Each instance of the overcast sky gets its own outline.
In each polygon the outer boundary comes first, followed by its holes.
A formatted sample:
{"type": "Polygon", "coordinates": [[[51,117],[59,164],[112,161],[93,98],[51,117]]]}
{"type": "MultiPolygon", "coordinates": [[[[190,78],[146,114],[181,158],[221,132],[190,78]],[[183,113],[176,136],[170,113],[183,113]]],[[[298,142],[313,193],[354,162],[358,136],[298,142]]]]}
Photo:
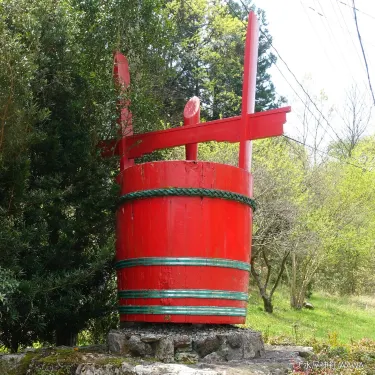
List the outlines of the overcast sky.
{"type": "MultiPolygon", "coordinates": [[[[343,106],[346,91],[355,82],[367,96],[369,106],[371,106],[371,99],[364,62],[356,30],[351,0],[257,0],[256,5],[266,11],[269,24],[268,28],[273,38],[273,44],[301,83],[314,94],[319,94],[320,90],[324,90],[328,97],[329,104],[339,108],[343,106]]],[[[369,67],[369,71],[374,90],[375,90],[375,0],[356,0],[357,14],[359,26],[369,67]]],[[[288,104],[292,104],[295,114],[288,117],[286,132],[293,136],[297,136],[300,126],[300,121],[296,115],[302,111],[302,103],[276,68],[272,68],[272,76],[278,93],[288,97],[288,104]]],[[[279,58],[277,65],[298,94],[303,97],[303,92],[285,66],[279,58]]],[[[341,126],[338,116],[333,116],[331,124],[338,130],[341,126]]],[[[373,120],[368,132],[374,134],[375,125],[373,120]]],[[[332,131],[327,136],[327,143],[333,136],[332,131]]]]}

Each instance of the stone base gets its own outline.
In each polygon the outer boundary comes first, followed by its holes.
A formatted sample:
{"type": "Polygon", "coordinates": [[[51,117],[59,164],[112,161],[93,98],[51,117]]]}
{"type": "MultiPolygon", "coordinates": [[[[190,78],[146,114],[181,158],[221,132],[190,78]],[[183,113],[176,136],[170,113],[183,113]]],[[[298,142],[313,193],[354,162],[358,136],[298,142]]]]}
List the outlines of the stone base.
{"type": "Polygon", "coordinates": [[[112,330],[108,336],[108,346],[111,353],[133,357],[153,358],[165,362],[174,362],[195,363],[199,361],[208,362],[223,362],[235,360],[259,358],[264,354],[264,345],[260,333],[247,329],[240,328],[229,325],[214,325],[160,324],[148,324],[146,325],[134,325],[118,330],[112,330]]]}

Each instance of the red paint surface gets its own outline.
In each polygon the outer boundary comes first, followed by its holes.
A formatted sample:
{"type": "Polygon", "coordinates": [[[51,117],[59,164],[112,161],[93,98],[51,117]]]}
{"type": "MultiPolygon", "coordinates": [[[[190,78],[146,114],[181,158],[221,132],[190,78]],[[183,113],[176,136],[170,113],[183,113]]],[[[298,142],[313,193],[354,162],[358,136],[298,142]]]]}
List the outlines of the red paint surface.
{"type": "MultiPolygon", "coordinates": [[[[240,115],[235,117],[227,118],[203,123],[199,123],[185,127],[180,127],[130,136],[125,139],[128,157],[134,159],[149,153],[155,150],[185,145],[191,143],[214,141],[240,142],[241,138],[242,119],[240,115]]],[[[283,125],[286,121],[286,113],[291,111],[291,107],[284,107],[263,112],[260,112],[248,115],[250,127],[248,138],[253,140],[283,135],[283,125]]],[[[98,145],[103,149],[102,156],[111,156],[114,154],[119,154],[118,147],[118,143],[114,140],[102,141],[98,145]]]]}
{"type": "MultiPolygon", "coordinates": [[[[137,158],[158,149],[168,148],[193,143],[212,141],[240,142],[242,136],[243,120],[241,116],[234,116],[236,117],[227,118],[198,124],[158,131],[134,135],[126,138],[126,149],[130,158],[137,158]]],[[[286,121],[286,113],[290,112],[290,107],[281,108],[247,115],[249,119],[250,129],[247,135],[248,139],[260,139],[283,134],[283,125],[286,121]]]]}
{"type": "MultiPolygon", "coordinates": [[[[200,122],[200,101],[198,97],[195,96],[189,100],[185,106],[183,115],[184,119],[184,126],[194,125],[200,122]]],[[[185,146],[186,152],[186,160],[197,160],[198,154],[198,146],[197,142],[192,144],[188,144],[185,146]]]]}
{"type": "MultiPolygon", "coordinates": [[[[117,144],[117,152],[120,156],[120,173],[128,167],[134,165],[134,160],[128,157],[126,142],[126,137],[133,135],[132,115],[128,108],[129,108],[130,102],[124,99],[120,99],[117,104],[120,113],[117,121],[120,131],[120,138],[117,144]]],[[[119,52],[114,52],[114,70],[113,75],[116,84],[120,86],[120,92],[123,96],[130,84],[130,80],[129,65],[126,57],[119,52]]]]}
{"type": "MultiPolygon", "coordinates": [[[[131,114],[127,109],[129,103],[122,103],[123,107],[119,121],[123,136],[120,142],[108,140],[100,143],[104,155],[115,153],[121,155],[121,171],[133,164],[132,160],[156,150],[184,145],[186,146],[186,156],[188,160],[195,160],[197,156],[197,144],[200,142],[215,141],[240,142],[239,167],[249,171],[251,166],[251,140],[283,135],[283,125],[286,121],[286,113],[290,112],[290,107],[286,107],[254,114],[258,43],[258,22],[254,13],[250,11],[245,44],[244,73],[241,116],[211,121],[201,124],[199,118],[199,99],[195,97],[189,100],[184,111],[184,127],[177,127],[161,131],[132,135],[131,114]]],[[[115,55],[115,66],[114,73],[115,77],[125,89],[130,81],[127,59],[117,51],[115,55]]]]}
{"type": "Polygon", "coordinates": [[[250,12],[248,19],[247,32],[245,44],[244,69],[242,96],[242,117],[244,122],[242,128],[242,136],[240,141],[239,156],[239,167],[249,171],[251,167],[251,159],[252,147],[249,134],[251,128],[248,115],[254,113],[255,103],[255,93],[257,69],[258,48],[259,26],[258,21],[254,12],[250,12]]]}
{"type": "MultiPolygon", "coordinates": [[[[194,257],[230,259],[250,263],[251,226],[252,217],[251,208],[241,203],[219,199],[192,197],[156,197],[127,202],[118,209],[117,234],[117,260],[144,257],[194,257]]],[[[142,190],[170,187],[195,187],[219,189],[252,196],[252,177],[245,170],[222,164],[186,161],[168,161],[136,165],[125,170],[121,190],[121,194],[142,190]]],[[[141,289],[199,289],[237,291],[247,293],[249,276],[247,271],[228,268],[205,266],[138,266],[118,270],[118,290],[141,289]]],[[[219,299],[170,298],[164,299],[138,299],[120,299],[120,305],[214,306],[245,307],[247,302],[242,301],[219,299]]],[[[143,314],[127,315],[122,314],[121,321],[129,321],[211,323],[245,323],[245,318],[241,317],[177,315],[168,316],[143,314]]]]}
{"type": "MultiPolygon", "coordinates": [[[[132,118],[128,100],[122,99],[117,103],[120,111],[118,122],[120,130],[120,140],[103,141],[100,145],[103,149],[103,155],[120,154],[120,174],[117,180],[121,187],[121,195],[135,191],[171,187],[196,187],[226,190],[252,197],[252,178],[249,172],[251,165],[251,140],[282,135],[287,112],[291,112],[289,107],[254,114],[258,35],[258,23],[255,14],[250,12],[245,47],[242,111],[240,116],[200,123],[199,99],[194,97],[187,104],[184,111],[184,126],[160,131],[133,135],[132,118]],[[185,145],[187,160],[196,160],[199,142],[208,141],[240,142],[239,168],[219,164],[190,161],[158,162],[134,165],[134,159],[158,149],[185,145]]],[[[252,213],[250,207],[237,202],[211,198],[189,197],[155,197],[125,203],[117,210],[117,260],[150,257],[195,257],[228,259],[250,263],[252,213]]],[[[235,269],[209,266],[132,266],[118,271],[118,290],[138,290],[199,289],[247,292],[249,275],[247,271],[235,269]]],[[[121,314],[121,321],[230,324],[245,323],[245,317],[177,315],[121,314]]],[[[121,299],[120,305],[204,306],[221,307],[245,307],[247,302],[225,299],[163,298],[156,299],[143,298],[121,299]]],[[[117,51],[114,56],[114,76],[121,93],[125,93],[130,83],[128,60],[117,51]]]]}

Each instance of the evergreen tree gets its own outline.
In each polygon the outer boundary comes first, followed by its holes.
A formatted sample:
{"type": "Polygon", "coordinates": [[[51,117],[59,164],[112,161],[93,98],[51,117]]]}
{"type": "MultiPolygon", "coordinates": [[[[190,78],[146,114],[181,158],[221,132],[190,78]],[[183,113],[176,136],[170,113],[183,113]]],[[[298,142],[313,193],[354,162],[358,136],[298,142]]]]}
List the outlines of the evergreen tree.
{"type": "MultiPolygon", "coordinates": [[[[151,0],[147,1],[119,0],[107,1],[1,0],[0,5],[0,61],[3,68],[0,72],[0,343],[14,351],[36,340],[66,345],[75,343],[78,332],[86,327],[91,320],[110,314],[117,304],[114,270],[114,209],[118,188],[113,181],[118,171],[116,158],[103,159],[97,146],[101,139],[115,138],[118,134],[116,104],[118,97],[112,78],[112,51],[121,50],[129,58],[132,80],[130,95],[135,131],[155,130],[167,123],[179,124],[185,102],[193,95],[200,95],[203,105],[203,116],[208,119],[238,114],[240,108],[242,83],[243,49],[245,26],[226,4],[201,0],[192,2],[151,0]]],[[[270,77],[265,73],[274,60],[263,42],[260,60],[257,109],[271,108],[277,102],[273,86],[266,83],[270,77]]]]}
{"type": "MultiPolygon", "coordinates": [[[[152,66],[152,58],[148,52],[147,38],[157,40],[155,32],[158,2],[86,2],[42,0],[31,3],[27,1],[4,0],[0,4],[0,30],[3,35],[0,56],[8,70],[1,72],[2,145],[1,152],[1,185],[0,274],[4,280],[1,285],[0,338],[2,343],[13,351],[36,340],[54,342],[58,345],[74,344],[79,331],[86,327],[90,320],[110,313],[115,307],[116,293],[113,263],[114,257],[114,209],[118,188],[113,180],[118,171],[116,158],[103,159],[97,146],[100,139],[117,137],[116,112],[117,95],[112,78],[113,62],[112,51],[121,47],[126,35],[127,51],[143,74],[137,82],[149,81],[147,66],[152,66]]],[[[149,103],[145,93],[148,87],[143,86],[134,92],[140,99],[134,113],[147,122],[150,118],[149,103]]]]}
{"type": "MultiPolygon", "coordinates": [[[[168,55],[165,60],[169,62],[169,78],[163,90],[165,94],[165,107],[168,111],[172,123],[178,124],[180,120],[180,115],[187,100],[195,95],[201,98],[202,106],[202,116],[207,120],[239,115],[241,108],[244,48],[248,10],[256,7],[242,6],[232,1],[226,2],[201,0],[193,2],[174,0],[167,2],[166,11],[173,22],[173,31],[171,35],[172,44],[168,55]]],[[[272,39],[268,31],[266,17],[264,11],[257,10],[262,31],[259,41],[257,82],[256,91],[256,111],[265,110],[278,107],[285,99],[277,96],[268,70],[276,62],[276,58],[270,51],[272,39]]]]}

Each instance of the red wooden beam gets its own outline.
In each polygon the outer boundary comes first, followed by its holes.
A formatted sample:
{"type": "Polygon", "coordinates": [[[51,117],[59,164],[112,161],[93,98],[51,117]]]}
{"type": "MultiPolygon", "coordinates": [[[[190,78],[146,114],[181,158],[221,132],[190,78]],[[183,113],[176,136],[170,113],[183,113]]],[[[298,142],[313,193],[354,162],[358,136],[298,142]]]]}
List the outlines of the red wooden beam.
{"type": "MultiPolygon", "coordinates": [[[[218,120],[181,127],[133,135],[125,138],[126,143],[125,148],[128,158],[133,159],[152,152],[155,150],[197,143],[201,142],[216,141],[220,142],[224,141],[233,143],[238,142],[242,139],[242,135],[241,130],[243,125],[242,116],[238,116],[218,120]]],[[[247,140],[253,140],[283,135],[283,125],[286,121],[286,113],[291,112],[291,107],[284,107],[282,108],[247,115],[249,122],[249,131],[247,135],[247,140]]],[[[108,156],[119,155],[120,151],[118,145],[121,140],[108,140],[99,142],[99,147],[102,148],[102,156],[108,156]]]]}
{"type": "MultiPolygon", "coordinates": [[[[155,150],[179,146],[187,144],[211,141],[216,141],[239,142],[243,136],[241,130],[243,126],[243,121],[241,116],[227,118],[193,125],[134,135],[126,138],[126,148],[128,157],[132,159],[150,153],[155,150]]],[[[286,113],[290,112],[290,107],[283,108],[247,115],[249,123],[249,131],[247,135],[247,140],[251,140],[265,138],[272,136],[283,135],[283,125],[286,121],[286,113]]]]}

